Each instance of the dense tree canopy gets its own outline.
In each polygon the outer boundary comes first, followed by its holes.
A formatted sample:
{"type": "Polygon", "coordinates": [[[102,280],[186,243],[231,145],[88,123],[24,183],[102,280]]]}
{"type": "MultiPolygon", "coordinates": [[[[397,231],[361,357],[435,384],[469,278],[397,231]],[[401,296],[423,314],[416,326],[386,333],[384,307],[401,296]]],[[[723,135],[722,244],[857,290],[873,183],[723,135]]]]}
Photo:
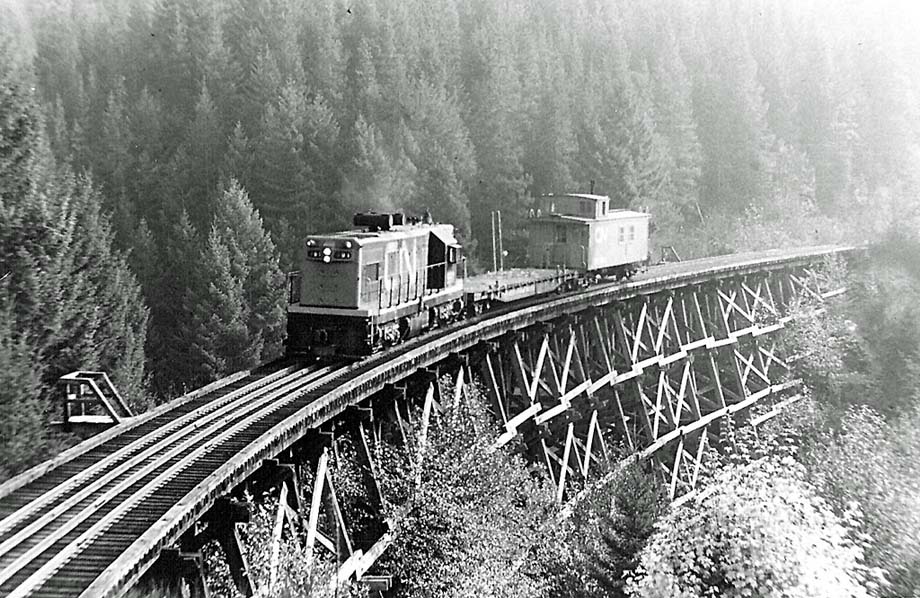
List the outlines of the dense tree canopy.
{"type": "Polygon", "coordinates": [[[0,357],[4,378],[0,394],[0,406],[7,415],[0,438],[0,475],[5,476],[46,455],[58,443],[48,429],[56,399],[55,384],[58,377],[76,369],[106,370],[121,388],[129,403],[138,408],[146,403],[143,373],[147,312],[136,280],[123,253],[113,248],[113,234],[100,197],[87,176],[77,176],[57,163],[50,152],[28,70],[13,57],[8,38],[0,33],[0,333],[0,357]]]}
{"type": "Polygon", "coordinates": [[[236,177],[265,218],[288,267],[296,262],[296,240],[306,233],[346,222],[352,209],[430,209],[437,218],[455,223],[467,242],[490,247],[488,211],[501,208],[512,232],[535,194],[595,188],[627,205],[651,207],[666,241],[680,242],[676,232],[725,215],[740,219],[750,207],[767,206],[791,192],[813,210],[848,210],[910,171],[919,128],[914,83],[894,41],[902,38],[889,22],[866,20],[858,31],[841,18],[827,27],[824,10],[781,3],[656,1],[636,6],[618,2],[411,2],[389,0],[246,3],[232,0],[134,0],[114,6],[100,2],[34,2],[24,11],[33,18],[37,80],[52,123],[54,151],[96,174],[126,247],[139,217],[150,219],[165,204],[186,209],[195,228],[206,230],[221,178],[236,177]]]}
{"type": "Polygon", "coordinates": [[[166,395],[224,371],[209,366],[207,376],[189,364],[192,349],[212,355],[197,300],[217,301],[247,329],[240,341],[258,345],[237,366],[275,355],[281,340],[282,271],[296,267],[303,235],[344,225],[358,209],[425,211],[456,225],[475,266],[491,262],[491,210],[502,210],[510,266],[523,257],[522,221],[537,194],[595,189],[622,205],[651,211],[655,245],[675,245],[683,256],[756,247],[867,236],[895,202],[920,188],[915,176],[920,112],[913,101],[917,83],[903,59],[904,31],[893,21],[866,20],[857,29],[843,17],[826,26],[826,11],[784,3],[662,0],[639,4],[585,0],[499,1],[341,0],[246,2],[238,0],[130,0],[122,3],[44,0],[16,5],[24,56],[32,60],[27,112],[3,110],[6,135],[24,140],[0,157],[0,197],[29,195],[28,164],[52,157],[92,176],[119,248],[128,253],[151,311],[147,361],[155,394],[166,395]],[[219,284],[218,260],[226,253],[235,283],[219,284]]]}

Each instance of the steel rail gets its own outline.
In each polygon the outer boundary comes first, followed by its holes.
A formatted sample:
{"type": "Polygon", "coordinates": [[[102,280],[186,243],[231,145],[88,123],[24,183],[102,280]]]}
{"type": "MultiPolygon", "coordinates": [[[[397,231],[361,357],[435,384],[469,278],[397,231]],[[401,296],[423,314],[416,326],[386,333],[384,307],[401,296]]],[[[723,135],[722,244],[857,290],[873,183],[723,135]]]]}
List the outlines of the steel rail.
{"type": "MultiPolygon", "coordinates": [[[[55,457],[30,468],[0,484],[0,501],[33,481],[47,474],[122,435],[146,424],[157,417],[165,415],[189,403],[206,398],[248,377],[255,376],[258,370],[245,370],[230,375],[199,388],[132,418],[128,419],[65,450],[55,457]]],[[[261,379],[257,379],[252,383],[257,384],[261,379]]],[[[262,367],[272,367],[271,363],[262,367]]]]}
{"type": "MultiPolygon", "coordinates": [[[[181,435],[190,431],[185,425],[194,421],[197,425],[201,425],[202,418],[212,417],[229,403],[255,396],[304,373],[296,366],[290,366],[205,404],[190,412],[170,421],[169,425],[155,429],[151,434],[145,435],[107,455],[62,483],[52,487],[20,509],[0,520],[0,539],[24,519],[50,503],[55,502],[55,511],[62,507],[61,499],[70,491],[83,482],[100,474],[104,477],[91,480],[93,484],[98,484],[105,479],[110,479],[132,463],[136,463],[138,457],[130,458],[132,454],[141,451],[142,455],[149,455],[175,432],[181,435]],[[124,458],[129,458],[125,463],[117,464],[124,458]],[[116,465],[115,469],[109,470],[109,465],[116,465]]],[[[0,543],[0,557],[6,553],[6,546],[9,540],[5,540],[0,543]]],[[[64,501],[72,501],[76,495],[72,495],[64,501]]],[[[85,491],[90,486],[84,486],[78,493],[85,491]]]]}
{"type": "MultiPolygon", "coordinates": [[[[137,454],[123,462],[60,502],[56,502],[53,508],[0,544],[0,558],[13,548],[90,496],[107,485],[111,481],[140,465],[148,458],[162,458],[160,452],[170,445],[199,430],[203,426],[231,411],[281,387],[286,388],[293,383],[301,383],[300,378],[319,375],[328,372],[329,368],[324,368],[317,373],[317,368],[298,371],[284,376],[270,384],[259,387],[246,393],[239,389],[239,394],[231,400],[223,401],[228,395],[222,397],[220,406],[210,410],[212,413],[200,414],[195,418],[195,426],[183,426],[174,433],[161,438],[151,439],[152,444],[137,454]]],[[[23,513],[23,518],[48,502],[59,498],[50,491],[42,497],[47,499],[27,513],[23,513]]],[[[0,585],[6,580],[0,571],[0,585]]],[[[213,406],[213,402],[200,409],[213,406]]],[[[191,418],[194,412],[186,415],[191,418]]],[[[93,471],[92,467],[85,471],[93,471]]],[[[131,445],[120,450],[135,446],[131,445]]],[[[150,437],[143,437],[144,441],[150,437]]]]}
{"type": "Polygon", "coordinates": [[[178,462],[169,467],[117,505],[78,537],[54,555],[7,595],[11,597],[27,595],[43,582],[49,573],[78,554],[93,537],[109,526],[142,499],[179,474],[198,457],[205,454],[224,439],[283,406],[299,393],[306,392],[311,385],[320,382],[331,368],[324,368],[309,380],[292,381],[256,400],[246,403],[242,409],[225,409],[217,419],[205,427],[196,427],[194,435],[159,455],[157,459],[141,467],[82,510],[79,514],[44,538],[0,572],[0,585],[4,584],[14,574],[28,564],[35,564],[35,559],[93,514],[101,507],[175,458],[181,456],[178,462]]]}
{"type": "Polygon", "coordinates": [[[28,549],[0,572],[0,586],[7,582],[13,575],[25,566],[33,563],[40,555],[102,507],[149,474],[155,471],[172,458],[198,445],[216,432],[224,428],[227,422],[257,410],[264,405],[284,400],[284,397],[323,375],[322,369],[310,380],[291,380],[257,400],[251,400],[257,397],[244,397],[239,399],[241,410],[230,406],[211,417],[207,425],[194,427],[192,436],[186,439],[157,455],[157,458],[132,471],[128,477],[120,481],[101,496],[96,498],[76,515],[43,537],[39,542],[28,549]]]}

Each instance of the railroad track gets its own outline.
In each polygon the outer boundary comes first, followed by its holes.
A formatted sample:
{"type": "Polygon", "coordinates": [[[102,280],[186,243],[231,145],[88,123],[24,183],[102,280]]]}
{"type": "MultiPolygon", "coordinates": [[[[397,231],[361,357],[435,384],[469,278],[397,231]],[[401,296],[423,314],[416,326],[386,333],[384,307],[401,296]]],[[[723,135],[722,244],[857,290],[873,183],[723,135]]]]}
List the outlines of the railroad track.
{"type": "Polygon", "coordinates": [[[258,469],[262,459],[272,457],[303,434],[385,384],[438,361],[451,351],[460,351],[481,341],[556,314],[716,278],[813,261],[816,256],[848,252],[852,249],[824,247],[731,256],[657,266],[625,283],[604,283],[579,292],[523,301],[435,332],[352,365],[320,365],[281,361],[252,373],[231,376],[88,440],[53,460],[0,485],[0,596],[77,596],[90,597],[118,595],[141,575],[157,556],[222,496],[258,469]]]}
{"type": "Polygon", "coordinates": [[[0,596],[78,596],[97,575],[144,531],[200,481],[244,445],[261,434],[265,425],[273,424],[287,407],[340,372],[343,367],[291,365],[245,377],[180,405],[120,435],[0,499],[0,596]]]}

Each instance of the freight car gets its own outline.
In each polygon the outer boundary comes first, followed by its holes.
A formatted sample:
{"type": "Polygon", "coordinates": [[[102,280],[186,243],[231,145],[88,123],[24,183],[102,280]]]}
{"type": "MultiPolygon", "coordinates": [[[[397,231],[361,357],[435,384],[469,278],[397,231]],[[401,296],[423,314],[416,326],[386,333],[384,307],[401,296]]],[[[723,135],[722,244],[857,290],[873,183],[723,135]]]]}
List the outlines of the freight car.
{"type": "Polygon", "coordinates": [[[571,194],[559,195],[549,194],[541,197],[527,224],[529,265],[539,267],[563,267],[603,276],[628,278],[648,259],[649,214],[622,209],[611,209],[609,197],[590,194],[571,194]]]}
{"type": "Polygon", "coordinates": [[[356,214],[354,220],[355,230],[307,237],[300,271],[291,275],[286,346],[288,354],[308,354],[320,357],[339,355],[362,356],[390,346],[428,330],[484,312],[496,303],[506,303],[590,283],[603,276],[627,277],[648,259],[648,213],[610,209],[607,196],[573,194],[543,196],[526,224],[529,237],[527,267],[465,278],[466,263],[451,224],[434,224],[429,216],[408,219],[401,214],[356,214]]]}

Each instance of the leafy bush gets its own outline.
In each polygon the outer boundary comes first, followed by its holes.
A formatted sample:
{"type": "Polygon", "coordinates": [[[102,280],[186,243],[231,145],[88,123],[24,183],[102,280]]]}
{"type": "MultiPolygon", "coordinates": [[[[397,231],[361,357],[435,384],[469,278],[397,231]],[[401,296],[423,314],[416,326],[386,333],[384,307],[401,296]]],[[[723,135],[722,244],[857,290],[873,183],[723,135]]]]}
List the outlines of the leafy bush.
{"type": "Polygon", "coordinates": [[[916,408],[891,424],[869,408],[852,408],[843,419],[841,433],[827,438],[807,454],[806,461],[814,484],[839,513],[856,504],[863,514],[860,528],[870,538],[865,552],[868,562],[888,571],[890,584],[883,592],[884,596],[920,596],[920,454],[920,411],[916,408]]]}
{"type": "MultiPolygon", "coordinates": [[[[292,536],[286,531],[279,543],[279,557],[276,583],[272,586],[270,582],[270,570],[274,527],[277,510],[277,498],[254,505],[250,523],[244,526],[241,535],[249,568],[248,572],[257,598],[309,598],[354,597],[367,595],[363,588],[348,585],[336,587],[332,582],[335,570],[332,564],[314,555],[308,555],[303,545],[302,538],[292,536]]],[[[223,551],[215,541],[203,547],[208,588],[211,596],[217,598],[242,598],[233,582],[223,551]]]]}
{"type": "Polygon", "coordinates": [[[569,543],[576,548],[575,565],[580,569],[575,576],[583,578],[582,586],[574,595],[583,597],[594,596],[625,597],[625,575],[635,570],[639,560],[639,554],[654,531],[656,522],[666,509],[667,499],[660,477],[650,468],[655,467],[650,461],[631,461],[608,486],[593,493],[574,511],[571,522],[569,543]]]}
{"type": "MultiPolygon", "coordinates": [[[[432,414],[419,485],[416,481],[418,445],[410,439],[410,447],[382,447],[383,491],[388,500],[400,504],[401,515],[395,542],[384,555],[383,568],[392,572],[398,581],[395,595],[420,597],[475,596],[532,596],[555,595],[553,570],[567,558],[564,550],[559,549],[559,536],[553,526],[556,509],[551,488],[531,471],[521,458],[503,450],[492,450],[496,429],[474,386],[455,411],[449,405],[444,412],[432,414]]],[[[442,397],[452,397],[451,388],[442,385],[442,397]]]]}
{"type": "Polygon", "coordinates": [[[804,480],[804,471],[791,460],[761,459],[743,467],[729,467],[718,475],[707,496],[702,502],[685,504],[664,516],[642,554],[637,572],[629,578],[629,595],[645,598],[667,597],[738,596],[852,597],[869,596],[878,583],[878,573],[863,565],[863,548],[850,537],[842,519],[835,516],[804,480]]]}

